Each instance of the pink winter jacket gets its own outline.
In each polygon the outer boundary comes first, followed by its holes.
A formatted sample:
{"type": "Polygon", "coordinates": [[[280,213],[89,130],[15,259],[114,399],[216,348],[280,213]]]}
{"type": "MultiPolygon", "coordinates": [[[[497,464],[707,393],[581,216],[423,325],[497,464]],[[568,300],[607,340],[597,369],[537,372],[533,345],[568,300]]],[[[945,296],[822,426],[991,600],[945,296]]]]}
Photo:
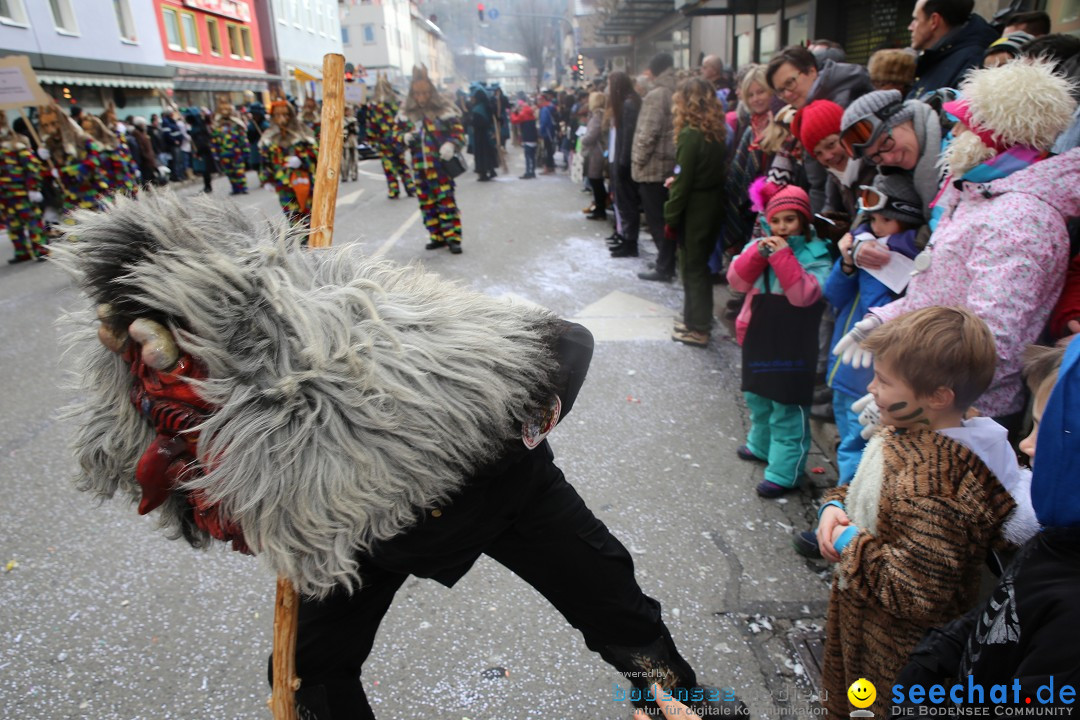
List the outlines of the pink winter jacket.
{"type": "Polygon", "coordinates": [[[800,237],[790,239],[791,245],[765,258],[757,249],[758,241],[750,242],[730,264],[727,275],[730,287],[735,291],[746,293],[742,308],[735,322],[737,343],[742,345],[751,319],[751,310],[753,297],[764,290],[763,272],[770,267],[770,292],[784,295],[792,305],[799,307],[809,307],[822,298],[822,286],[831,264],[827,247],[823,241],[815,239],[808,243],[800,237]]]}
{"type": "Polygon", "coordinates": [[[1025,347],[1038,339],[1063,288],[1070,247],[1065,219],[1080,216],[1080,148],[1046,160],[987,184],[965,183],[962,190],[950,185],[940,199],[945,211],[928,245],[932,260],[929,269],[913,277],[903,298],[870,311],[886,322],[916,309],[932,306],[967,306],[988,324],[997,344],[998,363],[992,384],[975,405],[984,416],[998,417],[1023,410],[1021,355],[1025,347]]]}

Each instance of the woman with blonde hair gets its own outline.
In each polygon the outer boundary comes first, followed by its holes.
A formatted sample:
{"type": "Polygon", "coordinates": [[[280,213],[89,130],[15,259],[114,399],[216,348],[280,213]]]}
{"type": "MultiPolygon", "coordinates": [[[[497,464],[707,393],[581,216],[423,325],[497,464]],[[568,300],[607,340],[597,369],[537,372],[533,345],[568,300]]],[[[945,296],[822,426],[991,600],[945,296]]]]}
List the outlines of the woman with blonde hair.
{"type": "Polygon", "coordinates": [[[606,153],[607,143],[607,124],[605,120],[606,96],[601,92],[592,92],[589,97],[588,107],[590,112],[585,134],[582,139],[581,146],[585,164],[584,170],[594,197],[594,210],[587,217],[592,220],[606,220],[607,194],[604,181],[604,170],[607,163],[606,153]]]}
{"type": "Polygon", "coordinates": [[[723,219],[723,207],[717,197],[722,191],[727,173],[725,114],[710,83],[701,78],[690,78],[681,84],[673,97],[674,126],[676,150],[676,171],[669,184],[669,197],[664,207],[665,235],[680,247],[680,273],[683,279],[685,297],[682,320],[675,323],[672,340],[703,348],[708,344],[713,315],[712,288],[708,261],[723,219]]]}

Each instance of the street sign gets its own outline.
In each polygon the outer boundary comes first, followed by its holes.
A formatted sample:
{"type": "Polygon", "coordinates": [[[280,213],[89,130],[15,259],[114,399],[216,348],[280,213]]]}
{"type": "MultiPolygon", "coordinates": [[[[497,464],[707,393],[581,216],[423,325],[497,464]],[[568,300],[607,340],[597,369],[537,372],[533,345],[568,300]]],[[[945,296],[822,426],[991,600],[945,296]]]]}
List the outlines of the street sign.
{"type": "Polygon", "coordinates": [[[499,19],[499,11],[494,8],[489,8],[486,13],[488,19],[493,21],[499,19]]]}

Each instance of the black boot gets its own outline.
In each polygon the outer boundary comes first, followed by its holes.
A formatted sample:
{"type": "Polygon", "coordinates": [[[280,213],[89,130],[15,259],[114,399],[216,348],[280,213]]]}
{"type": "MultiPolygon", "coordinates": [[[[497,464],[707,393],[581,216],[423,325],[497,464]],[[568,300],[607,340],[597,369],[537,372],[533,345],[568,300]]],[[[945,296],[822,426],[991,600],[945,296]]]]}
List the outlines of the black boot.
{"type": "Polygon", "coordinates": [[[639,256],[637,243],[632,243],[624,242],[612,249],[610,254],[612,258],[637,257],[639,256]]]}

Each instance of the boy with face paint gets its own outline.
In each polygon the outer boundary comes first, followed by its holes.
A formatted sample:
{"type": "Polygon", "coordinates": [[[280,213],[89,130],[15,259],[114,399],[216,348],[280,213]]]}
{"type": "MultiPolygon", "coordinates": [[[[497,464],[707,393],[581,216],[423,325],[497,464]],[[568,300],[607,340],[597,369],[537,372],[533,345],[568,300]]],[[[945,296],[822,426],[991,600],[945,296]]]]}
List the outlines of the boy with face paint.
{"type": "MultiPolygon", "coordinates": [[[[879,685],[891,683],[927,629],[963,614],[976,603],[982,566],[991,548],[1022,544],[1037,532],[1027,477],[1020,469],[1008,443],[1006,430],[988,418],[964,419],[973,401],[989,386],[995,371],[996,347],[988,326],[966,308],[930,307],[906,315],[870,334],[864,345],[875,353],[874,378],[869,387],[884,426],[868,443],[852,483],[826,492],[817,534],[823,557],[837,563],[828,612],[823,680],[829,696],[827,708],[840,717],[847,709],[844,690],[862,676],[879,685]]],[[[887,713],[887,698],[879,698],[872,711],[887,713]]]]}

